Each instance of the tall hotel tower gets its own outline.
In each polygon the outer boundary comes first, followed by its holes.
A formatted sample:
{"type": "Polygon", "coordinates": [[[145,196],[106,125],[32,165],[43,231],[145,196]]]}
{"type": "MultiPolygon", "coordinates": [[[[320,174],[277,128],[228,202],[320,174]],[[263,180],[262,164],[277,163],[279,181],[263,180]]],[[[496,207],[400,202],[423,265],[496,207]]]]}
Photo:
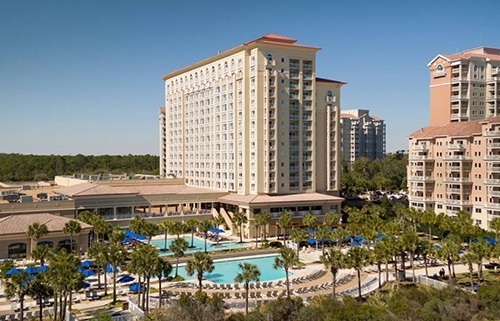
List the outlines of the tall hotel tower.
{"type": "Polygon", "coordinates": [[[165,75],[165,107],[160,109],[160,176],[183,178],[186,185],[230,192],[236,195],[275,195],[309,193],[318,193],[338,195],[339,185],[340,134],[339,130],[340,104],[340,88],[346,83],[316,77],[316,53],[320,48],[300,45],[293,39],[273,34],[269,34],[206,59],[165,75]]]}

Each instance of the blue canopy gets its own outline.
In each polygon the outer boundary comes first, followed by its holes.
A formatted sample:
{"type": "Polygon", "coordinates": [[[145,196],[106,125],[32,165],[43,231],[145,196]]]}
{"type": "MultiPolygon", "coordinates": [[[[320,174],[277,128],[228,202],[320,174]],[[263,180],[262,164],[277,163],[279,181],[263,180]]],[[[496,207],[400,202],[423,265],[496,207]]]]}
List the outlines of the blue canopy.
{"type": "Polygon", "coordinates": [[[495,239],[487,237],[483,237],[483,241],[484,239],[488,244],[493,245],[495,245],[496,242],[495,239]]]}
{"type": "Polygon", "coordinates": [[[122,243],[129,243],[133,240],[128,236],[125,236],[122,240],[122,243]]]}
{"type": "Polygon", "coordinates": [[[29,266],[31,267],[27,267],[25,270],[26,273],[30,274],[34,274],[38,273],[38,269],[37,267],[33,267],[29,266]]]}
{"type": "MultiPolygon", "coordinates": [[[[112,273],[113,271],[113,266],[111,264],[107,263],[105,269],[106,267],[106,273],[112,273]]],[[[118,272],[118,269],[115,269],[116,272],[118,272]]]]}
{"type": "Polygon", "coordinates": [[[44,272],[48,270],[49,268],[49,266],[45,265],[38,267],[37,270],[39,272],[44,272]]]}
{"type": "Polygon", "coordinates": [[[218,233],[216,234],[220,233],[224,233],[225,231],[221,229],[217,228],[213,228],[209,230],[209,231],[213,233],[218,233]]]}
{"type": "Polygon", "coordinates": [[[434,248],[436,249],[440,249],[442,247],[438,244],[434,244],[434,248]]]}
{"type": "Polygon", "coordinates": [[[12,275],[22,273],[20,272],[24,271],[16,268],[13,268],[9,270],[4,274],[7,275],[12,275]]]}
{"type": "MultiPolygon", "coordinates": [[[[138,292],[139,290],[139,286],[137,282],[129,286],[129,290],[133,292],[138,292]]],[[[140,287],[140,292],[143,292],[144,291],[144,287],[142,284],[140,287]]]]}
{"type": "Polygon", "coordinates": [[[316,244],[316,239],[312,237],[308,239],[307,242],[309,245],[313,245],[316,244]]]}
{"type": "Polygon", "coordinates": [[[83,282],[82,284],[82,288],[86,289],[87,288],[91,286],[91,284],[86,282],[83,282]]]}
{"type": "Polygon", "coordinates": [[[85,268],[91,267],[94,266],[94,262],[90,260],[85,260],[81,262],[80,267],[85,268]]]}
{"type": "Polygon", "coordinates": [[[135,233],[129,230],[128,229],[125,233],[125,238],[129,238],[131,240],[147,240],[147,237],[144,236],[137,233],[135,233]]]}
{"type": "Polygon", "coordinates": [[[89,269],[85,270],[81,273],[86,277],[89,277],[95,275],[95,272],[89,269]]]}
{"type": "Polygon", "coordinates": [[[309,234],[312,234],[316,231],[312,228],[308,228],[306,232],[309,234]]]}
{"type": "Polygon", "coordinates": [[[129,275],[125,275],[123,276],[116,281],[120,283],[125,283],[130,282],[134,280],[135,280],[135,278],[129,275]]]}

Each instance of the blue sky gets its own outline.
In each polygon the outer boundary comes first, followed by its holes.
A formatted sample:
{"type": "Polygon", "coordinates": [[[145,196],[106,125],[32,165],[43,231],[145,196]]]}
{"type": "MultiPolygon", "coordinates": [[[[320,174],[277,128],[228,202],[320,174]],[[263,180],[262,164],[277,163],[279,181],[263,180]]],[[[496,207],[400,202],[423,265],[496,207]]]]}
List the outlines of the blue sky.
{"type": "Polygon", "coordinates": [[[406,135],[428,123],[428,72],[426,64],[439,53],[451,53],[479,46],[500,47],[500,1],[482,0],[480,6],[471,1],[274,1],[126,1],[30,1],[0,0],[0,152],[32,154],[158,154],[158,108],[163,105],[164,93],[162,75],[270,32],[296,38],[298,43],[322,47],[317,56],[317,76],[347,81],[341,92],[341,109],[364,108],[387,121],[387,152],[407,148],[406,135]]]}

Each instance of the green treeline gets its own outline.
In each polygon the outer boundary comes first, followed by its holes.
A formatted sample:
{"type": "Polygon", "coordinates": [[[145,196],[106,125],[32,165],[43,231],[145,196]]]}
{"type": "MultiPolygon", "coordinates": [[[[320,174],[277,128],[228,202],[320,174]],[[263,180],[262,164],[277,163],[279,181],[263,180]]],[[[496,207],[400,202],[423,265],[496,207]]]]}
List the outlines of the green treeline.
{"type": "Polygon", "coordinates": [[[343,196],[354,195],[372,190],[389,190],[396,191],[407,188],[407,176],[408,154],[396,153],[394,154],[387,154],[385,158],[371,161],[367,158],[360,158],[351,164],[343,160],[341,168],[341,191],[343,196]]]}
{"type": "Polygon", "coordinates": [[[66,155],[33,155],[11,154],[0,153],[0,181],[28,181],[53,180],[55,175],[70,175],[76,173],[94,174],[105,173],[121,174],[125,173],[129,174],[133,173],[154,174],[159,174],[159,157],[152,155],[109,155],[95,156],[91,155],[87,156],[79,154],[74,156],[66,155]]]}

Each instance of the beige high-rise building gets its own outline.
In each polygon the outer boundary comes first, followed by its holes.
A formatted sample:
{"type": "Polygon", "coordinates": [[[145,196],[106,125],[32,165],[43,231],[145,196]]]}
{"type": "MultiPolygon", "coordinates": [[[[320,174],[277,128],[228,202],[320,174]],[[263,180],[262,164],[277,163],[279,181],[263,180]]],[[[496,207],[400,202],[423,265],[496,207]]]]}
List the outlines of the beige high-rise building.
{"type": "Polygon", "coordinates": [[[206,59],[165,75],[165,107],[160,109],[160,172],[163,177],[171,176],[184,179],[185,185],[232,192],[242,195],[303,193],[316,192],[337,195],[339,190],[340,110],[340,89],[345,83],[316,77],[316,53],[320,48],[297,44],[295,39],[269,34],[206,59]]]}
{"type": "Polygon", "coordinates": [[[430,125],[435,126],[453,122],[460,122],[472,120],[481,120],[500,115],[500,49],[494,48],[481,47],[450,55],[437,55],[428,65],[430,72],[430,125]]]}
{"type": "Polygon", "coordinates": [[[409,153],[408,182],[410,206],[417,209],[433,211],[437,213],[445,213],[449,215],[456,215],[459,210],[470,212],[475,222],[483,228],[488,228],[488,222],[495,217],[500,217],[500,117],[494,117],[487,120],[479,121],[472,121],[425,127],[409,135],[409,153]]]}
{"type": "Polygon", "coordinates": [[[357,109],[352,110],[343,110],[341,114],[341,135],[342,157],[347,161],[352,162],[361,157],[366,157],[372,160],[384,157],[386,149],[386,127],[383,119],[369,114],[369,110],[357,109]]]}

